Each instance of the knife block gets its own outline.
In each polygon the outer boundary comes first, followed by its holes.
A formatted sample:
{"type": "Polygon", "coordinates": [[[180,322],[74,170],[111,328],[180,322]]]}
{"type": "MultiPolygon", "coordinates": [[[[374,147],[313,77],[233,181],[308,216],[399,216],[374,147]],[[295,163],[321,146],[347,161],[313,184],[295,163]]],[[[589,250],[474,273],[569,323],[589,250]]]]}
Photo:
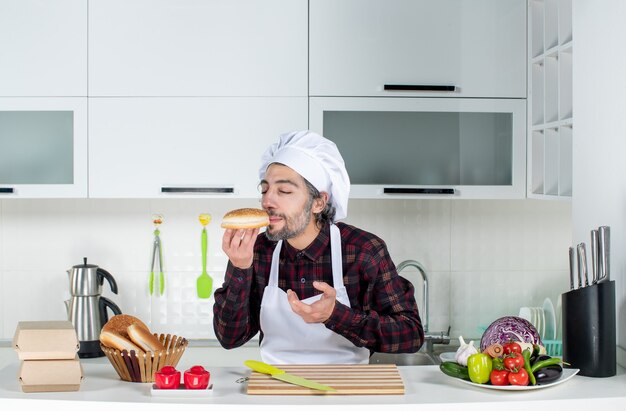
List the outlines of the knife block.
{"type": "Polygon", "coordinates": [[[562,294],[563,354],[563,361],[569,363],[571,367],[580,369],[579,375],[591,377],[610,377],[616,375],[616,321],[615,298],[615,281],[608,281],[573,290],[562,294]]]}

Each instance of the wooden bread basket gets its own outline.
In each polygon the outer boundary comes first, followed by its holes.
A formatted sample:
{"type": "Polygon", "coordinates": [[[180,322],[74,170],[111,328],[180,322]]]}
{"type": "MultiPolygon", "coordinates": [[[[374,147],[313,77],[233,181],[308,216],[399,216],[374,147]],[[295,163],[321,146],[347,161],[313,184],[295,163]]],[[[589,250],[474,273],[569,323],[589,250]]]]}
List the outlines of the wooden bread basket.
{"type": "Polygon", "coordinates": [[[126,350],[120,351],[117,349],[107,347],[101,344],[101,348],[115,369],[122,380],[132,382],[144,382],[142,383],[154,382],[154,373],[158,371],[163,367],[167,365],[176,366],[183,354],[189,342],[184,338],[179,336],[168,334],[155,334],[154,334],[164,346],[165,350],[141,353],[137,354],[133,349],[130,353],[126,350]]]}

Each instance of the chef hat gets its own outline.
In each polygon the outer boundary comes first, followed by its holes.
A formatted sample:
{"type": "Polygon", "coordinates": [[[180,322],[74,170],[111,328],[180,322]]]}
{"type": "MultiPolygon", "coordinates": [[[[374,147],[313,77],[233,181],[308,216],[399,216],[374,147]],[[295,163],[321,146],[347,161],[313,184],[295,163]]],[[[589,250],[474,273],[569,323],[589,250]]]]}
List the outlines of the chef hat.
{"type": "Polygon", "coordinates": [[[269,165],[273,163],[281,163],[291,168],[307,180],[320,192],[328,192],[329,200],[336,209],[335,220],[340,220],[347,216],[348,199],[350,188],[350,180],[343,159],[336,146],[333,142],[311,131],[306,130],[287,133],[280,136],[279,142],[271,145],[262,156],[262,164],[259,171],[259,178],[263,179],[269,165]]]}

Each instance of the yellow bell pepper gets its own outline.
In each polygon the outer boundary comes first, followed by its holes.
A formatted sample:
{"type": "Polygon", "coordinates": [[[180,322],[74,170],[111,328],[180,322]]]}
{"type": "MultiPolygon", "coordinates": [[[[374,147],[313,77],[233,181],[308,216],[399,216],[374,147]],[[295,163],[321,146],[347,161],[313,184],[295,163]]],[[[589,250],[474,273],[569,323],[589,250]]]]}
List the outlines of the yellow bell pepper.
{"type": "Polygon", "coordinates": [[[490,374],[492,370],[492,360],[490,356],[486,354],[481,353],[477,353],[469,356],[467,360],[467,364],[469,376],[471,381],[475,383],[482,384],[487,383],[490,379],[490,374]]]}

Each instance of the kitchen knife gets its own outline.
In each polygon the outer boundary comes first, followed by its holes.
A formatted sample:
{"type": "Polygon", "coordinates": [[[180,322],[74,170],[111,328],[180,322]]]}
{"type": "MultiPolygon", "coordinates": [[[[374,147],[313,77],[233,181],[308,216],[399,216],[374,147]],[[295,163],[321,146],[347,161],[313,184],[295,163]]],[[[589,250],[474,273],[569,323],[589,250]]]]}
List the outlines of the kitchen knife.
{"type": "Polygon", "coordinates": [[[586,256],[586,248],[585,243],[581,243],[577,245],[578,257],[578,274],[579,288],[583,286],[589,286],[588,277],[587,265],[586,256]],[[582,283],[582,278],[584,278],[584,285],[582,283]]]}
{"type": "Polygon", "coordinates": [[[323,391],[336,391],[334,388],[300,377],[285,372],[285,371],[278,368],[262,362],[253,360],[247,360],[243,363],[248,367],[257,372],[270,375],[273,378],[292,384],[323,391]]]}
{"type": "Polygon", "coordinates": [[[598,230],[591,230],[591,257],[592,279],[592,284],[596,284],[598,280],[598,256],[599,258],[598,249],[598,230]]]}
{"type": "Polygon", "coordinates": [[[575,256],[574,249],[573,247],[569,247],[569,260],[570,280],[570,290],[574,290],[574,280],[575,274],[574,276],[575,266],[575,256]]]}
{"type": "Polygon", "coordinates": [[[610,280],[610,227],[606,226],[602,226],[598,228],[598,261],[599,263],[598,282],[604,282],[610,280]]]}

